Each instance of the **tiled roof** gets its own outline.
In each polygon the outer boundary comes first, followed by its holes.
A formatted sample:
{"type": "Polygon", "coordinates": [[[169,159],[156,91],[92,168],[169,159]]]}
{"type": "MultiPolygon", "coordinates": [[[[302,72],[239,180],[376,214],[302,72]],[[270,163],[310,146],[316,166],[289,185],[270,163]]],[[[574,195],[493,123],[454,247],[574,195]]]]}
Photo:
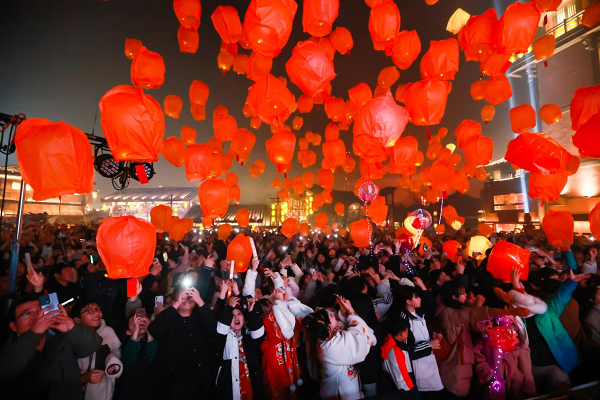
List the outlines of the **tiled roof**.
{"type": "Polygon", "coordinates": [[[197,187],[175,187],[153,188],[142,188],[130,188],[121,190],[102,198],[102,202],[121,201],[154,202],[157,201],[190,201],[198,196],[198,191],[197,187]]]}
{"type": "MultiPolygon", "coordinates": [[[[229,205],[227,212],[222,218],[217,218],[215,222],[218,223],[229,223],[236,224],[236,215],[239,209],[243,208],[249,211],[250,222],[259,223],[259,224],[266,220],[270,214],[270,209],[267,205],[253,204],[240,204],[238,205],[229,205]]],[[[184,218],[192,218],[195,223],[202,223],[202,211],[199,205],[193,205],[186,214],[184,218]]]]}

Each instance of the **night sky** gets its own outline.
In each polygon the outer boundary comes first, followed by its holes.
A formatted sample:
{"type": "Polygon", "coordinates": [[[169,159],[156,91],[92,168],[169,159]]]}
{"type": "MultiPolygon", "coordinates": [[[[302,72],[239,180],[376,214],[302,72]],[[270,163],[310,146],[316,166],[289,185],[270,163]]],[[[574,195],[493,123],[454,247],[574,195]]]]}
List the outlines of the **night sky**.
{"type": "MultiPolygon", "coordinates": [[[[166,116],[166,137],[178,136],[182,125],[191,125],[198,130],[198,144],[212,137],[212,110],[219,104],[225,105],[241,127],[250,128],[249,121],[241,113],[251,81],[231,71],[222,77],[216,61],[220,46],[220,39],[213,26],[210,17],[217,5],[231,5],[237,8],[242,20],[249,0],[202,1],[202,17],[199,31],[200,45],[197,54],[180,54],[177,39],[178,22],[170,0],[12,0],[4,1],[0,9],[0,112],[8,114],[23,113],[29,116],[67,122],[91,134],[99,101],[105,92],[117,85],[130,84],[130,60],[124,56],[124,42],[126,38],[140,39],[147,48],[162,55],[166,66],[165,84],[159,89],[145,91],[162,104],[167,94],[178,94],[185,102],[179,121],[166,116]],[[188,88],[194,78],[208,83],[211,91],[207,107],[207,120],[195,122],[189,112],[188,88]]],[[[334,26],[343,26],[351,31],[355,44],[350,56],[335,55],[336,78],[332,82],[332,96],[348,98],[347,89],[363,81],[374,89],[380,69],[394,64],[385,54],[374,50],[368,30],[369,7],[361,0],[340,0],[340,14],[334,26]]],[[[402,30],[417,30],[423,46],[422,55],[428,49],[430,40],[443,40],[452,36],[445,29],[447,21],[459,6],[474,16],[494,6],[500,15],[512,1],[504,0],[440,0],[435,6],[427,6],[423,0],[397,1],[402,19],[402,30]]],[[[236,162],[231,170],[240,176],[241,203],[265,202],[276,194],[269,184],[276,175],[276,167],[268,161],[263,143],[272,135],[264,123],[259,130],[252,130],[258,137],[247,167],[240,167],[236,162]],[[251,179],[246,168],[259,157],[267,162],[266,172],[258,179],[251,179]]],[[[441,125],[451,130],[442,144],[454,141],[453,130],[464,119],[480,120],[480,110],[483,104],[478,104],[469,97],[469,85],[480,77],[477,62],[465,63],[462,51],[460,69],[454,82],[443,124],[431,128],[434,134],[441,125]]],[[[495,139],[494,159],[502,158],[512,134],[508,122],[508,101],[497,107],[495,122],[485,125],[482,133],[495,139]]],[[[184,167],[175,168],[161,157],[155,165],[156,173],[149,186],[197,186],[185,179],[184,167]]],[[[302,32],[302,4],[300,0],[290,40],[274,63],[272,75],[286,77],[285,66],[297,41],[309,39],[309,35],[302,32]]],[[[297,115],[304,117],[304,125],[296,137],[303,137],[307,130],[323,134],[328,121],[321,107],[310,114],[292,114],[288,123],[297,115]]],[[[402,71],[400,79],[392,88],[392,94],[398,85],[419,80],[419,58],[408,71],[402,71]]],[[[351,190],[358,175],[356,170],[352,175],[336,174],[336,189],[351,190]]],[[[426,151],[425,128],[409,125],[404,135],[414,135],[420,142],[419,150],[426,151]]],[[[102,197],[114,192],[110,181],[97,175],[95,187],[102,197]]],[[[348,150],[352,148],[352,134],[351,130],[340,132],[348,150]]],[[[397,185],[399,175],[392,175],[379,186],[397,185]]],[[[317,164],[310,169],[316,173],[320,167],[322,150],[311,147],[317,154],[317,164]]],[[[295,160],[290,175],[301,175],[304,171],[295,160]]],[[[481,185],[471,179],[471,195],[477,196],[481,185]]],[[[287,87],[298,97],[302,92],[290,82],[287,87]]],[[[100,115],[94,131],[101,135],[100,115]]],[[[17,163],[13,154],[9,163],[17,163]]],[[[132,180],[131,188],[140,184],[132,180]]]]}

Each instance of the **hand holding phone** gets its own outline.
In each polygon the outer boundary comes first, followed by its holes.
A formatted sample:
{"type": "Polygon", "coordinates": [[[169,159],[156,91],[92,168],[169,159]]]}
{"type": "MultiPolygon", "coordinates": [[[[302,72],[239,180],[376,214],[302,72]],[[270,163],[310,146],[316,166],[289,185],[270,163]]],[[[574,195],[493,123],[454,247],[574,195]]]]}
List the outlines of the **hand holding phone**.
{"type": "Polygon", "coordinates": [[[57,293],[49,293],[51,294],[44,295],[39,298],[40,307],[44,315],[48,314],[55,311],[59,311],[59,304],[58,300],[57,293]]]}
{"type": "Polygon", "coordinates": [[[30,253],[25,253],[24,257],[25,259],[26,266],[28,270],[32,268],[32,265],[30,253]]]}

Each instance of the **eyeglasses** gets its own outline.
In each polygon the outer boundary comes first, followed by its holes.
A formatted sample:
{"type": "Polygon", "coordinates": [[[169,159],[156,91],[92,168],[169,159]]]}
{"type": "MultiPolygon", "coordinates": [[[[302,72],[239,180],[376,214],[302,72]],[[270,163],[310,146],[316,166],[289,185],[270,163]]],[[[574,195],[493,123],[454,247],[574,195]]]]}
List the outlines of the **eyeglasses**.
{"type": "Polygon", "coordinates": [[[86,310],[84,310],[80,313],[82,314],[87,313],[93,314],[97,314],[101,312],[101,309],[99,308],[90,308],[86,310]]]}
{"type": "Polygon", "coordinates": [[[37,313],[36,311],[26,311],[17,317],[23,320],[28,320],[34,317],[37,313]]]}

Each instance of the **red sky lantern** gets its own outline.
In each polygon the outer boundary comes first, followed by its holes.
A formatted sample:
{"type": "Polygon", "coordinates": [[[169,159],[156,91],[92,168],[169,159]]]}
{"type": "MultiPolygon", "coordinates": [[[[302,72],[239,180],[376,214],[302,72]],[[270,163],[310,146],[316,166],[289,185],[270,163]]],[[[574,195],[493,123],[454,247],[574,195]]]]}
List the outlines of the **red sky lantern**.
{"type": "Polygon", "coordinates": [[[600,3],[594,2],[596,3],[589,3],[585,9],[582,18],[582,24],[587,28],[593,28],[600,20],[600,3]]]}
{"type": "Polygon", "coordinates": [[[286,70],[291,81],[295,84],[308,96],[313,97],[319,94],[326,93],[327,87],[332,79],[336,76],[333,63],[327,56],[323,50],[319,45],[309,41],[304,42],[299,42],[294,49],[290,58],[286,64],[286,70]]]}
{"type": "Polygon", "coordinates": [[[314,184],[314,173],[306,171],[302,176],[302,182],[305,188],[310,189],[314,184]]]}
{"type": "Polygon", "coordinates": [[[464,149],[466,162],[474,166],[481,166],[489,164],[493,155],[493,141],[492,139],[482,135],[477,135],[467,140],[464,149]]]}
{"type": "Polygon", "coordinates": [[[558,143],[553,139],[542,133],[534,133],[526,132],[509,142],[505,158],[509,162],[518,166],[521,168],[533,173],[544,174],[549,174],[565,167],[570,158],[570,154],[558,143]]]}
{"type": "Polygon", "coordinates": [[[542,225],[550,245],[563,248],[563,250],[569,250],[571,245],[573,244],[574,228],[574,219],[570,212],[566,211],[561,211],[551,210],[543,217],[542,225]]]}
{"type": "MultiPolygon", "coordinates": [[[[108,218],[101,223],[97,233],[97,244],[98,252],[108,273],[108,277],[112,279],[130,279],[148,275],[155,254],[156,242],[156,229],[150,222],[130,216],[108,218]]],[[[127,296],[135,296],[136,280],[132,280],[128,284],[127,296]]]]}
{"type": "Polygon", "coordinates": [[[392,148],[390,154],[390,165],[392,166],[394,173],[398,173],[404,175],[413,175],[415,172],[415,162],[418,151],[418,143],[416,139],[410,135],[406,137],[401,137],[392,148]]]}
{"type": "Polygon", "coordinates": [[[510,110],[510,114],[511,128],[515,133],[519,134],[528,131],[533,128],[537,125],[536,113],[533,107],[529,104],[522,104],[522,105],[515,107],[510,110]]]}
{"type": "Polygon", "coordinates": [[[201,17],[201,7],[200,0],[174,0],[173,3],[175,13],[181,25],[189,28],[198,29],[200,25],[201,17]]]}
{"type": "Polygon", "coordinates": [[[458,71],[459,67],[459,49],[458,42],[453,38],[440,41],[431,41],[429,49],[421,59],[420,70],[422,79],[432,79],[437,78],[447,80],[454,80],[455,75],[458,71]]]}
{"type": "Polygon", "coordinates": [[[302,18],[303,31],[306,32],[315,37],[323,37],[329,35],[332,29],[332,25],[338,16],[339,10],[339,0],[305,0],[303,6],[303,20],[302,18]]]}
{"type": "Polygon", "coordinates": [[[178,41],[181,53],[187,53],[196,54],[199,44],[199,35],[197,30],[193,28],[187,28],[181,25],[178,30],[178,41]]]}
{"type": "Polygon", "coordinates": [[[573,143],[578,149],[581,156],[587,157],[600,158],[600,112],[592,117],[584,124],[579,128],[573,138],[573,143]]]}
{"type": "Polygon", "coordinates": [[[331,170],[329,169],[320,169],[317,176],[317,181],[320,186],[324,189],[329,191],[332,189],[334,182],[334,176],[331,170]]]}
{"type": "Polygon", "coordinates": [[[558,105],[554,104],[546,104],[542,106],[539,112],[540,117],[546,124],[550,125],[559,121],[562,117],[562,110],[558,105]]]}
{"type": "Polygon", "coordinates": [[[471,96],[474,100],[479,102],[479,101],[484,99],[484,93],[486,82],[482,80],[478,80],[471,84],[470,91],[471,96]]]}
{"type": "Polygon", "coordinates": [[[213,126],[214,134],[217,139],[221,141],[232,141],[235,137],[238,130],[237,122],[233,116],[227,114],[225,115],[219,115],[213,117],[213,126]]]}
{"type": "Polygon", "coordinates": [[[456,257],[458,252],[462,247],[460,243],[454,240],[449,240],[443,243],[443,252],[447,255],[449,260],[454,261],[456,257]]]}
{"type": "Polygon", "coordinates": [[[541,16],[540,12],[535,3],[532,1],[527,3],[523,3],[515,2],[508,6],[508,7],[494,28],[492,35],[492,40],[495,47],[499,52],[507,54],[513,54],[526,53],[535,36],[541,16]]]}
{"type": "Polygon", "coordinates": [[[498,53],[494,51],[488,52],[488,56],[483,59],[480,64],[480,72],[485,75],[489,76],[493,76],[497,74],[504,74],[508,69],[511,65],[510,59],[511,55],[509,54],[498,53]]]}
{"type": "Polygon", "coordinates": [[[136,89],[130,86],[122,85],[109,90],[102,98],[99,105],[101,116],[102,129],[112,153],[116,161],[153,162],[158,161],[158,155],[162,149],[165,127],[164,114],[158,102],[148,95],[144,94],[141,89],[136,89]]]}
{"type": "Polygon", "coordinates": [[[234,43],[238,42],[242,35],[242,25],[237,10],[231,6],[218,6],[211,16],[211,19],[216,30],[224,43],[234,43]]]}
{"type": "Polygon", "coordinates": [[[286,130],[280,130],[274,134],[271,138],[266,141],[266,148],[269,159],[277,166],[279,173],[283,172],[283,168],[290,164],[293,158],[296,142],[296,138],[294,134],[286,130]]]}
{"type": "Polygon", "coordinates": [[[451,182],[453,177],[455,173],[455,168],[453,164],[448,160],[441,160],[437,159],[430,167],[431,177],[431,186],[434,190],[439,191],[449,191],[451,188],[451,182]]]}
{"type": "Polygon", "coordinates": [[[389,1],[372,8],[370,14],[368,26],[375,50],[382,50],[391,49],[396,38],[399,34],[401,22],[400,12],[395,2],[389,1]]]}
{"type": "Polygon", "coordinates": [[[344,165],[346,160],[346,148],[344,143],[342,139],[337,138],[323,143],[322,148],[324,158],[332,168],[344,165]]]}
{"type": "Polygon", "coordinates": [[[370,205],[368,205],[366,210],[367,214],[373,222],[379,225],[384,224],[386,221],[389,207],[385,204],[385,197],[379,196],[374,200],[372,201],[370,205]]]}
{"type": "Polygon", "coordinates": [[[170,117],[178,120],[183,106],[183,101],[179,96],[175,95],[166,95],[164,102],[164,111],[166,115],[170,117]]]}
{"type": "Polygon", "coordinates": [[[171,207],[162,204],[152,208],[150,211],[150,216],[152,225],[155,225],[156,231],[160,233],[169,231],[171,225],[172,219],[172,211],[171,207]]]}
{"type": "Polygon", "coordinates": [[[400,76],[400,73],[395,66],[389,66],[391,67],[386,67],[381,70],[378,76],[377,80],[379,86],[386,88],[385,92],[388,91],[390,87],[396,83],[400,76]]]}
{"type": "Polygon", "coordinates": [[[247,129],[245,128],[239,128],[234,138],[231,143],[230,150],[233,156],[235,156],[237,161],[242,165],[247,161],[251,152],[256,141],[256,136],[247,129]]]}
{"type": "Polygon", "coordinates": [[[373,94],[369,86],[366,83],[362,82],[357,85],[353,87],[348,90],[349,98],[350,102],[354,105],[357,111],[366,103],[373,99],[373,94]]]}
{"type": "Polygon", "coordinates": [[[225,176],[226,183],[229,187],[230,186],[238,185],[239,181],[239,179],[238,175],[234,172],[230,173],[227,173],[226,178],[225,176]]]}
{"type": "Polygon", "coordinates": [[[495,107],[491,105],[486,105],[482,107],[481,114],[482,121],[486,123],[490,122],[494,119],[495,113],[495,107]]]}
{"type": "Polygon", "coordinates": [[[247,70],[247,77],[254,81],[264,78],[268,75],[272,68],[272,58],[266,57],[259,54],[255,52],[252,52],[248,59],[247,70]]]}
{"type": "Polygon", "coordinates": [[[564,0],[534,0],[541,12],[550,12],[557,11],[558,8],[563,1],[564,0]]]}
{"type": "Polygon", "coordinates": [[[496,74],[489,79],[486,83],[484,91],[484,97],[486,101],[493,105],[497,105],[509,99],[512,95],[512,89],[509,81],[507,77],[503,74],[496,74]]]}
{"type": "Polygon", "coordinates": [[[33,199],[37,201],[78,193],[91,193],[94,185],[94,169],[90,143],[86,135],[80,130],[61,121],[54,123],[45,119],[37,118],[33,118],[23,121],[19,126],[14,141],[17,152],[17,159],[22,176],[26,183],[31,186],[34,192],[33,199]]]}
{"type": "Polygon", "coordinates": [[[570,113],[572,124],[572,128],[575,132],[577,130],[594,115],[600,112],[600,84],[593,86],[580,88],[575,91],[570,106],[570,113]]]}
{"type": "Polygon", "coordinates": [[[596,204],[596,205],[592,210],[589,215],[590,229],[592,234],[595,238],[600,237],[600,202],[596,204]]]}
{"type": "Polygon", "coordinates": [[[222,153],[221,153],[210,148],[208,144],[202,144],[198,145],[191,145],[186,148],[185,153],[185,162],[186,178],[190,181],[201,181],[207,179],[213,178],[222,174],[223,172],[222,160],[221,159],[222,153]]]}
{"type": "Polygon", "coordinates": [[[472,16],[458,34],[458,39],[460,46],[464,53],[467,61],[476,61],[480,62],[488,56],[491,48],[491,38],[493,30],[498,21],[496,12],[492,7],[481,15],[472,16]]]}
{"type": "Polygon", "coordinates": [[[416,82],[409,87],[406,97],[406,108],[410,114],[411,122],[416,125],[424,126],[440,124],[446,109],[447,98],[450,91],[450,84],[444,81],[435,79],[429,79],[416,82]]]}
{"type": "Polygon", "coordinates": [[[383,167],[381,163],[377,162],[368,162],[364,159],[361,159],[359,163],[360,170],[362,177],[367,180],[371,180],[382,179],[384,174],[383,167]]]}
{"type": "Polygon", "coordinates": [[[240,233],[230,242],[227,248],[227,260],[232,260],[234,264],[234,271],[237,273],[241,273],[246,272],[253,256],[252,246],[250,237],[244,236],[244,234],[240,233]]]}
{"type": "Polygon", "coordinates": [[[186,125],[184,125],[181,129],[180,133],[181,141],[184,145],[188,145],[195,144],[196,140],[197,133],[196,129],[186,125]]]}
{"type": "Polygon", "coordinates": [[[498,241],[496,245],[494,246],[488,259],[487,270],[497,279],[499,279],[505,282],[511,282],[512,270],[515,268],[520,271],[520,280],[527,280],[529,272],[529,262],[530,252],[520,247],[505,241],[498,241]]]}
{"type": "Polygon", "coordinates": [[[210,218],[218,218],[224,216],[227,211],[229,201],[228,192],[228,187],[223,179],[208,179],[199,186],[199,199],[201,208],[203,213],[203,217],[210,218]]]}
{"type": "Polygon", "coordinates": [[[413,63],[421,52],[421,43],[417,32],[414,30],[412,31],[401,31],[397,37],[392,48],[392,60],[397,67],[403,70],[408,69],[413,63]]]}
{"type": "Polygon", "coordinates": [[[229,186],[228,191],[229,200],[234,203],[239,203],[241,196],[241,190],[238,185],[231,185],[233,186],[229,186]]]}
{"type": "Polygon", "coordinates": [[[206,117],[206,109],[205,109],[208,99],[210,91],[208,86],[203,82],[198,80],[194,80],[190,86],[189,91],[189,97],[191,105],[190,110],[193,117],[196,121],[204,120],[206,117]]]}
{"type": "Polygon", "coordinates": [[[297,10],[297,3],[293,0],[252,0],[249,5],[244,18],[243,29],[244,36],[247,38],[250,46],[254,51],[266,57],[277,57],[286,44],[292,31],[293,20],[297,10]]]}
{"type": "Polygon", "coordinates": [[[142,42],[140,40],[127,38],[125,41],[125,54],[127,58],[133,60],[139,51],[142,46],[142,42]]]}
{"type": "MultiPolygon", "coordinates": [[[[533,50],[536,60],[544,60],[552,57],[555,51],[556,45],[556,40],[554,34],[540,36],[533,44],[533,50]]],[[[543,64],[547,67],[547,61],[543,64]]]]}
{"type": "Polygon", "coordinates": [[[176,241],[181,241],[187,233],[193,229],[193,220],[190,218],[185,218],[173,217],[171,223],[169,234],[170,239],[176,241]]]}
{"type": "Polygon", "coordinates": [[[248,92],[247,102],[252,115],[260,118],[260,120],[270,125],[281,125],[287,120],[292,111],[294,103],[294,97],[285,85],[278,79],[268,73],[267,77],[261,79],[257,81],[249,88],[248,92]]]}
{"type": "Polygon", "coordinates": [[[243,208],[241,208],[237,211],[236,216],[236,220],[239,226],[242,227],[248,227],[249,225],[249,211],[243,208]]]}
{"type": "Polygon", "coordinates": [[[300,113],[310,113],[312,109],[314,104],[314,100],[310,97],[305,95],[301,95],[298,99],[297,104],[297,108],[300,113]]]}
{"type": "Polygon", "coordinates": [[[306,168],[316,163],[316,154],[314,151],[310,150],[300,150],[298,153],[298,162],[303,166],[301,167],[306,168]]]}
{"type": "Polygon", "coordinates": [[[315,218],[314,226],[319,229],[322,230],[327,226],[328,220],[328,215],[323,213],[319,213],[315,218]]]}
{"type": "Polygon", "coordinates": [[[330,34],[329,38],[335,50],[342,55],[348,54],[353,47],[354,43],[352,36],[349,30],[343,27],[338,27],[330,34]]]}
{"type": "Polygon", "coordinates": [[[221,225],[217,228],[217,233],[219,240],[225,241],[230,235],[232,231],[232,227],[230,224],[226,223],[221,225]]]}
{"type": "Polygon", "coordinates": [[[566,171],[562,169],[560,169],[555,172],[545,175],[532,172],[529,176],[529,196],[539,200],[551,202],[556,200],[559,198],[560,194],[566,185],[568,180],[568,175],[566,171]]]}
{"type": "Polygon", "coordinates": [[[163,59],[158,53],[150,51],[143,45],[133,60],[131,66],[131,79],[134,86],[143,89],[155,89],[160,87],[164,82],[165,67],[163,59]]]}
{"type": "Polygon", "coordinates": [[[345,205],[341,202],[337,202],[335,205],[334,209],[336,214],[339,216],[343,216],[345,213],[345,205]]]}
{"type": "Polygon", "coordinates": [[[185,147],[181,141],[176,137],[169,137],[164,140],[164,145],[161,153],[166,160],[170,163],[176,167],[182,167],[185,163],[185,147]]]}
{"type": "Polygon", "coordinates": [[[293,236],[297,233],[298,233],[298,229],[299,229],[297,220],[294,218],[287,218],[282,225],[280,230],[282,234],[288,238],[290,238],[293,236]]]}
{"type": "Polygon", "coordinates": [[[372,229],[371,222],[367,219],[361,219],[357,221],[350,224],[350,235],[356,247],[363,248],[367,247],[370,245],[372,229]]]}

